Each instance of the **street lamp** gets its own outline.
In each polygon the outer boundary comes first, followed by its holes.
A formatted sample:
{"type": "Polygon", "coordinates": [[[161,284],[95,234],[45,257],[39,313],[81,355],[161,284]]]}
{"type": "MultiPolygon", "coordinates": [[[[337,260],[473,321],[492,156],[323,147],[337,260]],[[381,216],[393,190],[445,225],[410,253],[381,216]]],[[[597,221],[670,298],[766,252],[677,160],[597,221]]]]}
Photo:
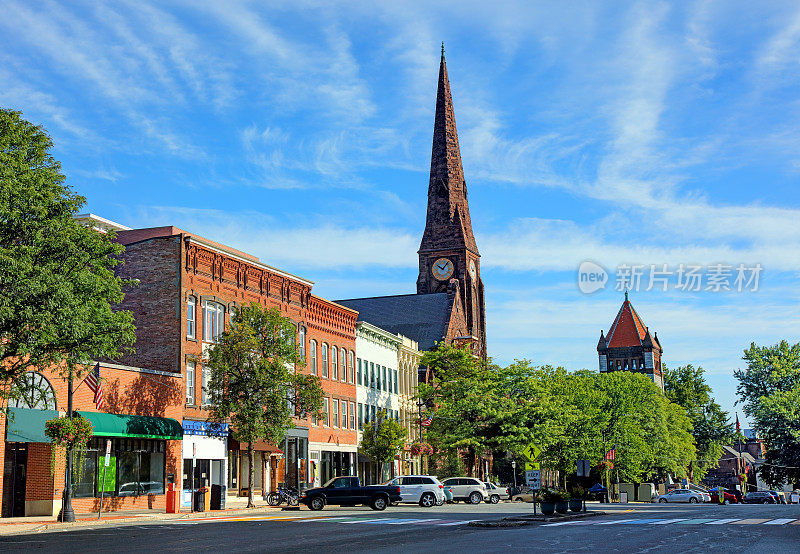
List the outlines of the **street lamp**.
{"type": "Polygon", "coordinates": [[[516,492],[516,465],[517,465],[515,460],[512,460],[511,463],[512,466],[513,480],[514,491],[516,492]]]}

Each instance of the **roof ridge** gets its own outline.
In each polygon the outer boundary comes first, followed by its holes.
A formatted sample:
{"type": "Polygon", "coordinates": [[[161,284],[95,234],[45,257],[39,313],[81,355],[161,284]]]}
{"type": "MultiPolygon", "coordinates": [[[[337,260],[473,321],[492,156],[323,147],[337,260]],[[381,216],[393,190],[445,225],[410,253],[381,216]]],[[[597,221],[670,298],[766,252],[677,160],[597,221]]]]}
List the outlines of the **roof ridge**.
{"type": "Polygon", "coordinates": [[[435,292],[424,294],[414,293],[394,295],[386,295],[366,297],[359,297],[342,299],[332,300],[334,302],[342,302],[354,300],[362,300],[384,298],[414,297],[418,296],[420,297],[440,295],[447,295],[447,292],[435,292]]]}

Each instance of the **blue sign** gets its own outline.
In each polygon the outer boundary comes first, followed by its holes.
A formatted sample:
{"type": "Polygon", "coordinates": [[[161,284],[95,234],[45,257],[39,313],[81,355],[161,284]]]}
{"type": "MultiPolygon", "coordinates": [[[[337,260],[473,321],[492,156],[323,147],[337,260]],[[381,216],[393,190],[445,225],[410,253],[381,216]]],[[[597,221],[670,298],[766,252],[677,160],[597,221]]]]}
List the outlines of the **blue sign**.
{"type": "Polygon", "coordinates": [[[182,425],[184,435],[197,435],[215,437],[227,437],[229,433],[228,423],[218,423],[202,421],[187,420],[183,420],[182,425]]]}

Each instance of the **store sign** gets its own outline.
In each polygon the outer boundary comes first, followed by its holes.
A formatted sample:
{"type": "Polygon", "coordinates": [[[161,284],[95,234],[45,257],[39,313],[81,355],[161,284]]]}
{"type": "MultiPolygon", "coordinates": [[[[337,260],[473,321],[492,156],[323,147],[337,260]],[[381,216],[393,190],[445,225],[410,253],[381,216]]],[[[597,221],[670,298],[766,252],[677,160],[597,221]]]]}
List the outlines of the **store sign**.
{"type": "Polygon", "coordinates": [[[228,424],[223,423],[219,424],[203,421],[183,420],[182,425],[184,435],[196,435],[212,437],[227,437],[229,433],[229,429],[228,424]]]}

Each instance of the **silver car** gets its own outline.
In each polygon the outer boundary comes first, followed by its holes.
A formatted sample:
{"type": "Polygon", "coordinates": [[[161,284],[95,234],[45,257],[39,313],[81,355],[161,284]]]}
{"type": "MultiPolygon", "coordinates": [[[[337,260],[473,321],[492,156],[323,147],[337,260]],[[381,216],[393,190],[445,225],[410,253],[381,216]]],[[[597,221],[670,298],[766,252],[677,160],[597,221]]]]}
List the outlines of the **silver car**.
{"type": "Polygon", "coordinates": [[[487,492],[488,496],[485,501],[493,504],[497,504],[501,500],[506,500],[510,498],[509,489],[505,487],[502,487],[494,483],[490,482],[484,482],[487,492]]]}
{"type": "Polygon", "coordinates": [[[455,477],[444,480],[443,485],[446,487],[451,487],[455,501],[463,500],[473,504],[478,504],[482,502],[488,497],[486,485],[476,478],[468,477],[455,477]]]}
{"type": "Polygon", "coordinates": [[[703,503],[705,500],[702,493],[687,489],[674,489],[665,494],[658,496],[656,500],[660,503],[703,503]]]}

